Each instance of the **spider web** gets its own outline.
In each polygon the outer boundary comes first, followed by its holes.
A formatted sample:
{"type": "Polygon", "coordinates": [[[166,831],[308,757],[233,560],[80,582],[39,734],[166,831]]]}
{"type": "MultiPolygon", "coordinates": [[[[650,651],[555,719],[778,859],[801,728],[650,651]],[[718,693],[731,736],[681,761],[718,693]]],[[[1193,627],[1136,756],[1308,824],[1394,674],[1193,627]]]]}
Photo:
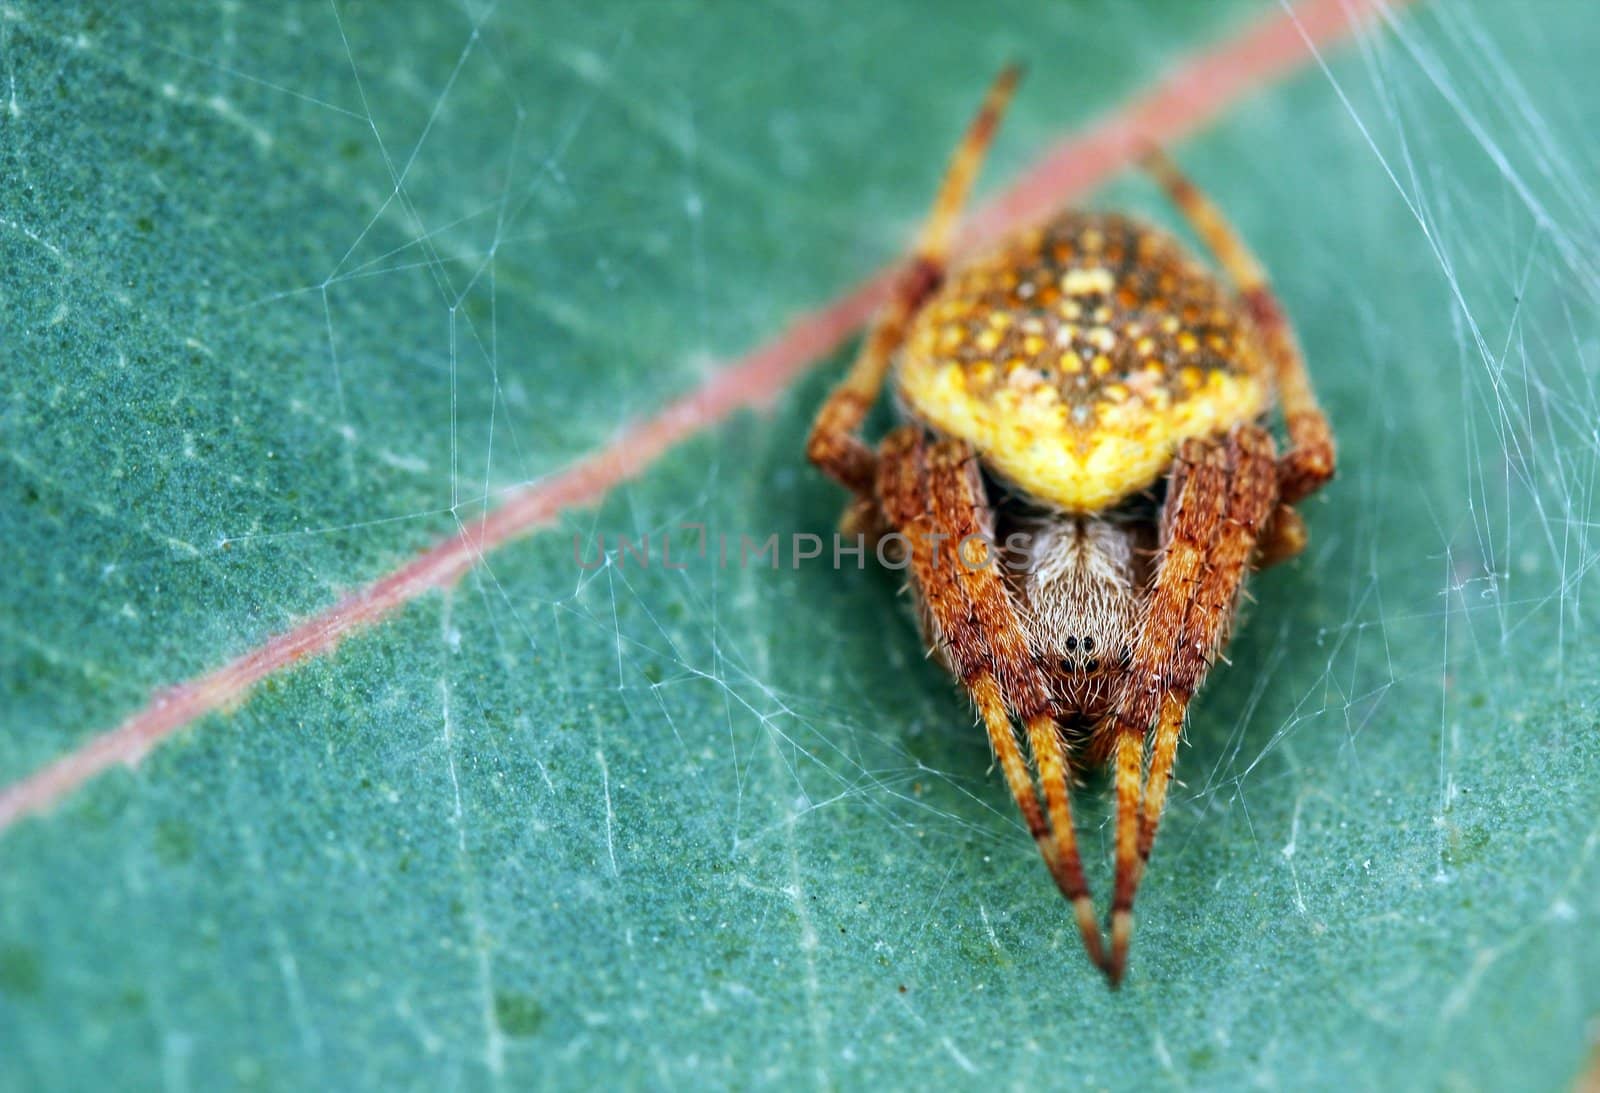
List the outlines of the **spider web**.
{"type": "MultiPolygon", "coordinates": [[[[1245,625],[1195,709],[1172,807],[1142,898],[1133,982],[1113,998],[1090,971],[962,701],[919,646],[890,574],[789,561],[790,535],[830,529],[840,500],[797,456],[835,363],[753,416],[699,436],[601,504],[486,559],[457,586],[265,687],[247,703],[0,844],[0,1040],[20,1044],[17,1084],[80,1084],[113,1060],[154,1084],[739,1083],[863,1085],[876,1080],[1235,1084],[1564,1084],[1581,1064],[1598,998],[1594,564],[1600,315],[1599,103],[1583,79],[1595,32],[1582,4],[1545,4],[1538,18],[1476,0],[1399,13],[1178,151],[1262,254],[1295,321],[1341,441],[1341,478],[1306,510],[1314,541],[1302,561],[1256,580],[1245,625]],[[777,534],[782,564],[717,564],[715,543],[777,534]],[[653,543],[650,565],[620,555],[617,536],[653,543]]],[[[708,21],[670,5],[603,11],[424,5],[403,20],[351,3],[259,13],[227,4],[135,24],[110,13],[0,6],[0,107],[8,140],[0,224],[5,306],[21,316],[5,438],[19,499],[8,631],[7,782],[172,681],[280,630],[587,451],[898,252],[975,91],[1005,58],[1072,41],[1076,65],[1036,64],[987,174],[1005,178],[1051,138],[1146,85],[1178,54],[1261,11],[1250,3],[1005,11],[852,15],[780,5],[708,21]],[[135,127],[84,132],[55,89],[92,80],[135,127]]],[[[1079,817],[1102,900],[1111,832],[1101,784],[1090,782],[1079,817]]],[[[1147,185],[1125,179],[1095,198],[1173,220],[1147,185]]]]}

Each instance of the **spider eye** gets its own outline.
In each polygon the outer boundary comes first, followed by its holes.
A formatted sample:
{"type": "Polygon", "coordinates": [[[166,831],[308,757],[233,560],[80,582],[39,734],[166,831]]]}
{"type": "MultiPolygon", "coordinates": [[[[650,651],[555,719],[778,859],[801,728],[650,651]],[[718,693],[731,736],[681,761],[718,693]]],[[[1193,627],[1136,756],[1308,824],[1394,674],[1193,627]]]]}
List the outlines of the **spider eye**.
{"type": "Polygon", "coordinates": [[[1074,636],[1068,636],[1065,640],[1065,647],[1068,652],[1075,652],[1078,646],[1078,639],[1074,636]]]}
{"type": "Polygon", "coordinates": [[[1085,667],[1086,671],[1093,673],[1098,671],[1100,666],[1100,660],[1097,658],[1091,658],[1086,661],[1085,667]]]}
{"type": "Polygon", "coordinates": [[[1074,661],[1070,658],[1065,657],[1060,659],[1060,666],[1063,672],[1073,673],[1077,670],[1074,661]]]}
{"type": "Polygon", "coordinates": [[[1095,639],[1091,636],[1085,636],[1082,641],[1082,647],[1085,652],[1092,652],[1095,647],[1095,639]]]}

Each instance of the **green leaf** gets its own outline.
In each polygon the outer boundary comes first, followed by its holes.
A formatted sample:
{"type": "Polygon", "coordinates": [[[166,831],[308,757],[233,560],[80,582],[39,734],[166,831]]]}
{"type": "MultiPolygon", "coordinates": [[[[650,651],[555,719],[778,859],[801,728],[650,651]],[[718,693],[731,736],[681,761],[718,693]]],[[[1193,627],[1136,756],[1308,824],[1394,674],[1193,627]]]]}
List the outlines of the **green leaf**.
{"type": "MultiPolygon", "coordinates": [[[[1248,620],[1194,712],[1178,790],[1142,892],[1130,981],[1113,995],[1091,968],[954,688],[925,658],[888,574],[818,566],[576,566],[572,538],[666,536],[687,522],[736,538],[827,531],[842,500],[800,457],[807,420],[845,358],[825,362],[766,415],[747,415],[681,446],[603,503],[494,554],[459,583],[259,686],[246,700],[0,835],[0,1087],[152,1086],[1003,1085],[1564,1088],[1584,1066],[1600,995],[1596,490],[1600,483],[1600,227],[1589,4],[1421,6],[1237,109],[1175,153],[1231,214],[1272,271],[1341,438],[1341,477],[1306,511],[1314,542],[1302,560],[1257,579],[1248,620]]],[[[954,137],[995,69],[1018,56],[1031,70],[984,178],[991,192],[1049,144],[1148,86],[1177,58],[1275,8],[1255,3],[841,5],[71,5],[0,3],[0,629],[0,784],[11,784],[116,724],[163,686],[204,673],[400,565],[518,485],[558,469],[895,258],[916,226],[954,137]]],[[[1108,810],[1091,782],[1082,819],[1098,891],[1107,891],[1108,810]]],[[[1095,199],[1171,218],[1148,184],[1127,178],[1095,199]]]]}

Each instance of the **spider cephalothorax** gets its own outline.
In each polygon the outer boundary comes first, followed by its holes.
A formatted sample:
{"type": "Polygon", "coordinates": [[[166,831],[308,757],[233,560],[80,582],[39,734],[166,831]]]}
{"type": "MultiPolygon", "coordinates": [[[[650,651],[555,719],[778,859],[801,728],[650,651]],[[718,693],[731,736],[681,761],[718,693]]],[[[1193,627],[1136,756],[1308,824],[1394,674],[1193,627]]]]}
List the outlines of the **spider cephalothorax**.
{"type": "Polygon", "coordinates": [[[1133,898],[1161,816],[1187,705],[1226,641],[1245,573],[1302,550],[1306,530],[1292,506],[1333,476],[1334,448],[1297,347],[1257,264],[1215,208],[1158,153],[1147,164],[1223,266],[1231,286],[1188,255],[1172,236],[1122,216],[1069,211],[1000,243],[989,254],[947,275],[944,267],[956,218],[1016,80],[1010,69],[997,82],[954,158],[911,265],[849,374],[824,404],[810,438],[808,456],[855,495],[844,519],[848,530],[901,537],[925,640],[976,701],[1006,781],[1060,889],[1073,904],[1085,947],[1115,985],[1125,971],[1133,898]],[[1110,952],[1105,951],[1076,846],[1068,791],[1072,768],[1113,763],[1118,822],[1110,952]],[[893,365],[898,402],[909,419],[873,450],[857,434],[893,365]],[[1276,400],[1285,417],[1289,449],[1280,456],[1263,419],[1276,400]],[[961,545],[975,540],[996,545],[978,565],[961,545]],[[1013,719],[1023,725],[1034,773],[1016,739],[1013,719]]]}
{"type": "Polygon", "coordinates": [[[1059,708],[1071,721],[1062,727],[1074,736],[1089,730],[1108,712],[1117,685],[1132,656],[1132,645],[1138,624],[1139,588],[1143,586],[1146,557],[1141,548],[1140,525],[1090,517],[1055,515],[1019,523],[1021,557],[1012,569],[1012,590],[1032,646],[1046,671],[1052,675],[1059,708]]]}

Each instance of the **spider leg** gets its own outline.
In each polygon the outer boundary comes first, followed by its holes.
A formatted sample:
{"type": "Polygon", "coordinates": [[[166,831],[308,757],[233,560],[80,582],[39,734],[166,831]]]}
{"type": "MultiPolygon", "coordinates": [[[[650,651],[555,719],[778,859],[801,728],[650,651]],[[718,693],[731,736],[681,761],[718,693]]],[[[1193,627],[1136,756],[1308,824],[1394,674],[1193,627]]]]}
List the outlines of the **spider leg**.
{"type": "Polygon", "coordinates": [[[1056,723],[1051,689],[1036,660],[1013,601],[998,570],[990,511],[972,447],[963,441],[943,440],[927,444],[920,426],[904,426],[886,437],[880,453],[878,491],[886,521],[907,539],[913,579],[951,668],[976,701],[1009,788],[1059,889],[1072,905],[1085,948],[1096,965],[1104,962],[1099,928],[1081,862],[1071,813],[1067,758],[1056,723]],[[1045,801],[1045,816],[1040,813],[1037,791],[1014,737],[1013,714],[1025,727],[1045,801]],[[985,555],[981,560],[971,548],[982,543],[985,555]]]}
{"type": "Polygon", "coordinates": [[[890,298],[849,371],[820,408],[807,443],[808,459],[863,500],[872,497],[876,462],[874,453],[859,436],[860,427],[877,399],[895,351],[901,346],[911,319],[942,282],[960,212],[1021,72],[1013,65],[1000,73],[953,155],[928,218],[924,223],[912,258],[896,282],[890,298]]]}
{"type": "Polygon", "coordinates": [[[1308,543],[1308,532],[1303,519],[1293,505],[1280,501],[1266,524],[1251,561],[1251,569],[1264,569],[1297,556],[1308,543]]]}
{"type": "MultiPolygon", "coordinates": [[[[1279,463],[1279,499],[1291,505],[1322,487],[1335,474],[1335,448],[1330,425],[1320,408],[1301,351],[1261,265],[1219,209],[1163,152],[1152,148],[1146,155],[1143,163],[1227,271],[1257,327],[1274,366],[1276,387],[1283,410],[1291,447],[1279,463]]],[[[1287,536],[1267,562],[1288,556],[1281,550],[1293,544],[1293,536],[1287,536]]],[[[1303,526],[1300,530],[1300,546],[1304,541],[1303,526]]]]}
{"type": "Polygon", "coordinates": [[[1111,956],[1105,970],[1114,986],[1122,979],[1131,937],[1133,900],[1162,815],[1187,706],[1226,641],[1245,574],[1278,499],[1278,467],[1271,435],[1257,426],[1241,426],[1222,441],[1191,439],[1182,444],[1175,462],[1163,517],[1161,553],[1115,719],[1116,867],[1112,909],[1111,956]],[[1140,775],[1145,739],[1154,724],[1154,736],[1149,774],[1141,795],[1140,775]]]}

